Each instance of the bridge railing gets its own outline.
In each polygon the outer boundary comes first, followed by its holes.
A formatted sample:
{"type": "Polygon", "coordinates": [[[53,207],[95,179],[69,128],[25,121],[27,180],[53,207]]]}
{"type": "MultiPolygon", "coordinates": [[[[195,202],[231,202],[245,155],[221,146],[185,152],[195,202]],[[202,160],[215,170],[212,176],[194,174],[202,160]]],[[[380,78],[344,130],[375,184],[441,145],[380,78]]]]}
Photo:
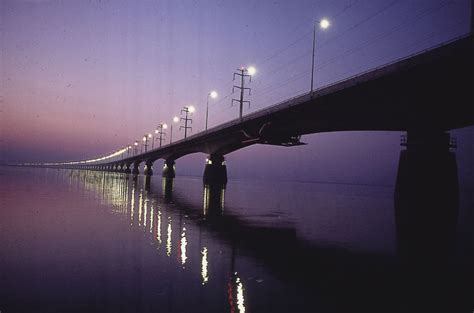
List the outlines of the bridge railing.
{"type": "MultiPolygon", "coordinates": [[[[380,70],[396,64],[405,60],[408,60],[416,56],[438,48],[452,43],[459,40],[469,37],[472,33],[468,32],[464,34],[447,41],[438,44],[397,59],[366,70],[350,76],[344,78],[318,88],[313,91],[314,96],[318,96],[318,92],[325,91],[332,88],[345,83],[349,82],[355,78],[379,71],[380,70]]],[[[243,120],[250,119],[254,118],[260,115],[264,115],[279,110],[284,104],[288,104],[288,107],[301,103],[301,101],[297,101],[296,103],[290,103],[298,98],[309,97],[311,92],[305,92],[284,100],[272,105],[257,111],[251,113],[243,117],[243,120]]],[[[232,121],[240,122],[239,118],[232,121]]]]}

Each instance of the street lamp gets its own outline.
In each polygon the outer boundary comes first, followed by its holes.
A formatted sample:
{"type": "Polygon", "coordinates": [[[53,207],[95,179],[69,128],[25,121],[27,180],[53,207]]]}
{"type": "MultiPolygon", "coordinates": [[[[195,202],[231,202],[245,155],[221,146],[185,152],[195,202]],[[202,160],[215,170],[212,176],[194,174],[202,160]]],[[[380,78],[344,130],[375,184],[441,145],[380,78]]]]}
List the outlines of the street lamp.
{"type": "Polygon", "coordinates": [[[138,152],[138,141],[137,139],[134,143],[135,148],[134,149],[134,157],[138,152]]]}
{"type": "Polygon", "coordinates": [[[167,135],[165,134],[167,133],[163,132],[163,129],[167,129],[167,124],[165,123],[160,123],[157,127],[157,128],[154,133],[159,135],[158,138],[154,138],[157,139],[159,139],[159,147],[163,146],[162,145],[163,135],[167,135]]]}
{"type": "Polygon", "coordinates": [[[186,106],[181,110],[181,114],[185,113],[185,117],[183,118],[182,116],[181,120],[184,120],[185,125],[184,126],[180,126],[180,129],[184,129],[184,138],[188,137],[187,136],[187,131],[188,129],[192,129],[192,127],[188,126],[188,120],[191,124],[192,123],[192,119],[190,118],[188,118],[188,114],[191,113],[195,112],[195,110],[194,106],[186,106]]]}
{"type": "Polygon", "coordinates": [[[250,66],[246,68],[242,67],[236,70],[239,72],[234,72],[233,76],[233,80],[235,80],[235,77],[238,76],[240,77],[240,86],[235,85],[231,88],[233,93],[235,89],[240,89],[240,98],[238,99],[232,99],[232,105],[235,101],[239,103],[239,117],[242,121],[243,113],[243,105],[244,103],[248,103],[250,108],[250,101],[244,101],[244,92],[246,89],[249,93],[250,96],[250,94],[251,88],[247,87],[245,87],[245,78],[248,78],[250,84],[252,76],[256,74],[256,70],[254,66],[250,66]]]}
{"type": "Polygon", "coordinates": [[[170,124],[171,129],[170,130],[170,145],[172,142],[173,128],[173,124],[174,123],[178,123],[179,121],[179,119],[176,115],[174,118],[173,116],[173,121],[174,122],[170,124]]]}
{"type": "Polygon", "coordinates": [[[326,19],[323,19],[317,23],[314,24],[313,34],[312,53],[312,59],[311,78],[311,89],[310,96],[313,97],[313,91],[314,73],[314,67],[315,49],[316,29],[316,28],[319,23],[320,28],[322,29],[326,29],[330,26],[330,22],[326,19]]]}
{"type": "Polygon", "coordinates": [[[215,99],[218,95],[216,91],[212,91],[207,95],[206,110],[206,120],[205,129],[207,132],[208,126],[208,113],[209,97],[215,99]]]}
{"type": "Polygon", "coordinates": [[[249,66],[247,69],[247,73],[252,76],[256,74],[256,68],[253,66],[249,66]]]}
{"type": "Polygon", "coordinates": [[[144,152],[147,152],[148,143],[148,139],[152,137],[153,136],[149,133],[150,134],[145,134],[143,138],[144,146],[145,150],[144,148],[144,152]]]}

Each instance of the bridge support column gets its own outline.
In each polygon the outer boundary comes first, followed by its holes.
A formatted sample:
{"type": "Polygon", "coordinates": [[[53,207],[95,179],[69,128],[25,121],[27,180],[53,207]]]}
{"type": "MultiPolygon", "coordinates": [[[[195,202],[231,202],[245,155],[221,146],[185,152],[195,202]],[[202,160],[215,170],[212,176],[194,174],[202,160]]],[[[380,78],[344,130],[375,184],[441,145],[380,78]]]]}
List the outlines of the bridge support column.
{"type": "Polygon", "coordinates": [[[162,177],[167,178],[175,178],[175,161],[173,160],[165,160],[162,173],[162,177]]]}
{"type": "Polygon", "coordinates": [[[133,165],[132,174],[137,175],[139,174],[139,162],[137,162],[133,163],[133,165]]]}
{"type": "Polygon", "coordinates": [[[204,184],[208,185],[213,184],[218,184],[225,185],[227,182],[227,172],[226,168],[225,159],[222,155],[210,155],[206,161],[205,170],[204,169],[203,180],[204,184]]]}
{"type": "Polygon", "coordinates": [[[395,192],[395,210],[398,238],[398,245],[399,253],[412,256],[417,254],[430,255],[430,259],[443,250],[447,250],[452,243],[453,235],[457,219],[459,200],[459,193],[456,157],[449,149],[452,145],[449,134],[443,132],[431,133],[418,133],[408,132],[407,140],[401,143],[408,148],[400,153],[400,157],[395,192]]]}
{"type": "Polygon", "coordinates": [[[404,305],[414,310],[449,311],[453,304],[452,299],[448,294],[458,294],[464,284],[453,278],[452,265],[451,259],[456,250],[456,229],[459,213],[459,193],[456,156],[450,149],[453,145],[449,138],[449,134],[441,132],[408,132],[407,140],[402,140],[402,145],[406,146],[407,150],[401,151],[394,198],[397,255],[400,261],[400,285],[405,286],[398,296],[402,305],[400,310],[405,311],[404,305]]]}
{"type": "Polygon", "coordinates": [[[153,174],[152,165],[153,167],[153,162],[151,162],[147,161],[145,164],[144,175],[148,176],[152,176],[153,174]]]}
{"type": "Polygon", "coordinates": [[[131,173],[130,164],[126,163],[128,164],[125,164],[123,168],[123,172],[128,174],[131,173]]]}

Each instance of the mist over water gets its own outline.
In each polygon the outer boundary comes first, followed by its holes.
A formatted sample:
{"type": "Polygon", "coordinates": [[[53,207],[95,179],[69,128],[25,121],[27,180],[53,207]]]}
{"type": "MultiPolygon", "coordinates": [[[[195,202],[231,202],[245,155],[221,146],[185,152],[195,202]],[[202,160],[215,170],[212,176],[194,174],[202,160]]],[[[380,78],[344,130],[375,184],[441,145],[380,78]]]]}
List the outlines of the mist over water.
{"type": "Polygon", "coordinates": [[[1,191],[2,207],[0,219],[1,241],[0,273],[3,286],[0,290],[0,309],[5,312],[331,312],[372,311],[376,312],[423,311],[462,312],[472,307],[472,197],[461,183],[458,199],[449,195],[422,200],[412,195],[407,198],[402,185],[397,187],[398,199],[394,187],[274,181],[231,180],[226,186],[203,186],[201,178],[187,177],[165,180],[158,176],[148,177],[93,171],[13,168],[2,167],[1,191]],[[422,203],[432,204],[435,199],[446,204],[424,212],[422,203]],[[413,204],[421,207],[421,211],[413,210],[413,204]]]}

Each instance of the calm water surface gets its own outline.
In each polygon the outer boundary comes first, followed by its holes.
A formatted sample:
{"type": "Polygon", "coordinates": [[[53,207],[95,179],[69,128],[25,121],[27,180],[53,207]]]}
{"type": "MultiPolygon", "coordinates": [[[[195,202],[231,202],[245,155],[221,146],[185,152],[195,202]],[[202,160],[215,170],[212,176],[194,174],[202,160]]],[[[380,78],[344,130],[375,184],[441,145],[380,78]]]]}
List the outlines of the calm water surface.
{"type": "Polygon", "coordinates": [[[179,177],[169,182],[158,176],[134,178],[125,174],[70,170],[9,168],[1,167],[0,258],[0,312],[259,312],[418,312],[423,311],[472,312],[473,277],[472,266],[472,190],[460,186],[459,203],[446,201],[438,208],[422,199],[404,199],[394,206],[394,187],[285,182],[245,181],[230,181],[225,188],[218,186],[203,186],[201,178],[179,177]],[[418,206],[428,203],[431,207],[420,216],[410,212],[412,201],[418,206]]]}

